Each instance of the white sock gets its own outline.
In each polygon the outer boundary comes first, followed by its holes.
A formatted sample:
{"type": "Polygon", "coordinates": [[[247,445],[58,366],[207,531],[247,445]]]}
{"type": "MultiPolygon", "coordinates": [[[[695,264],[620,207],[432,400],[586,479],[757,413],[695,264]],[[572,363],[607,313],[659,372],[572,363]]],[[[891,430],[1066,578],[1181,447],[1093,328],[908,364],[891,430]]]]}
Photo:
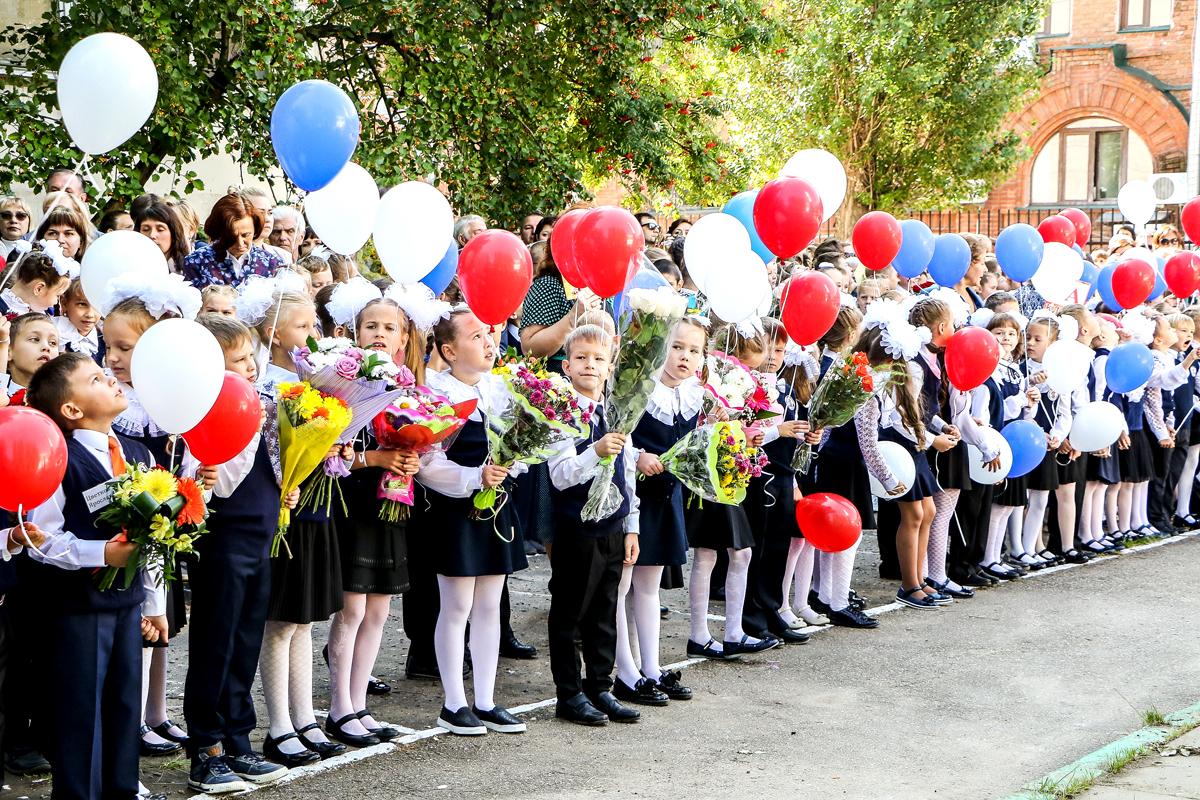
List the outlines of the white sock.
{"type": "Polygon", "coordinates": [[[814,580],[817,585],[817,597],[823,603],[829,606],[834,598],[833,579],[834,570],[832,562],[835,554],[819,550],[816,555],[814,567],[814,580]]]}
{"type": "Polygon", "coordinates": [[[1000,562],[1003,541],[1010,517],[1015,508],[1011,506],[993,505],[990,510],[988,534],[980,567],[1000,562]]]}
{"type": "Polygon", "coordinates": [[[1059,526],[1060,546],[1063,554],[1075,548],[1076,515],[1075,492],[1075,482],[1059,486],[1056,490],[1057,510],[1057,517],[1059,526]]]}
{"type": "MultiPolygon", "coordinates": [[[[294,731],[296,727],[290,718],[289,695],[291,641],[300,625],[276,621],[266,621],[259,668],[268,716],[269,734],[275,740],[294,731]]],[[[294,738],[280,743],[280,750],[287,754],[298,754],[306,748],[294,738]]]]}
{"type": "Polygon", "coordinates": [[[845,550],[830,554],[826,563],[827,571],[830,575],[830,595],[826,601],[833,611],[843,611],[849,606],[849,594],[853,573],[853,568],[857,550],[862,540],[860,536],[853,545],[845,550]]]}
{"type": "MultiPolygon", "coordinates": [[[[354,644],[365,614],[366,594],[345,592],[343,596],[343,608],[334,615],[330,628],[328,643],[330,686],[330,700],[329,715],[331,719],[338,720],[355,713],[350,690],[350,682],[354,656],[354,644]]],[[[366,735],[369,731],[357,720],[349,720],[341,728],[350,735],[366,735]]]]}
{"type": "Polygon", "coordinates": [[[1200,461],[1200,444],[1189,445],[1181,474],[1175,488],[1176,508],[1176,514],[1181,517],[1186,517],[1190,515],[1190,506],[1191,492],[1198,465],[1200,461]]]}
{"type": "Polygon", "coordinates": [[[1037,544],[1044,520],[1044,515],[1048,502],[1049,492],[1045,490],[1030,490],[1028,494],[1028,508],[1023,527],[1022,538],[1022,548],[1025,553],[1033,555],[1038,551],[1037,544]]]}
{"type": "Polygon", "coordinates": [[[641,664],[641,672],[648,678],[656,680],[662,676],[659,651],[661,618],[660,613],[659,588],[664,567],[659,566],[634,566],[633,570],[632,583],[632,607],[641,664]]]}
{"type": "MultiPolygon", "coordinates": [[[[752,551],[748,548],[737,550],[728,548],[729,564],[725,584],[725,620],[724,635],[726,641],[739,642],[746,634],[742,626],[742,618],[747,591],[748,571],[752,551]]],[[[754,643],[759,641],[756,637],[748,637],[747,642],[754,643]]]]}
{"type": "Polygon", "coordinates": [[[498,667],[500,636],[500,604],[506,576],[502,575],[490,575],[475,578],[474,596],[470,620],[470,647],[473,669],[474,706],[482,711],[491,711],[495,706],[494,695],[498,667]]]}
{"type": "MultiPolygon", "coordinates": [[[[364,617],[355,641],[354,660],[351,672],[350,686],[352,703],[356,706],[356,711],[365,711],[367,707],[367,688],[372,675],[390,610],[391,595],[367,594],[364,617]]],[[[379,727],[379,723],[369,714],[360,717],[362,724],[368,729],[379,727]]]]}
{"type": "Polygon", "coordinates": [[[927,550],[927,577],[940,584],[947,582],[946,565],[951,523],[961,490],[956,489],[946,489],[934,495],[935,514],[931,529],[927,550]]]}
{"type": "Polygon", "coordinates": [[[641,676],[633,656],[630,638],[628,615],[628,597],[631,590],[634,566],[624,564],[618,588],[616,615],[616,624],[617,636],[615,652],[615,669],[618,678],[628,686],[633,687],[641,676]]]}
{"type": "Polygon", "coordinates": [[[438,575],[440,610],[435,628],[434,639],[435,650],[445,697],[445,707],[452,712],[467,706],[462,674],[464,655],[464,637],[474,598],[474,577],[451,577],[438,575]]]}
{"type": "Polygon", "coordinates": [[[809,608],[809,597],[818,551],[806,540],[800,540],[801,548],[797,561],[794,582],[794,600],[796,608],[801,612],[809,608]]]}
{"type": "MultiPolygon", "coordinates": [[[[690,640],[702,646],[712,640],[708,622],[709,597],[711,577],[717,558],[717,551],[707,548],[693,548],[693,561],[689,586],[690,626],[690,640]]],[[[720,650],[721,642],[714,642],[714,648],[720,650]]]]}

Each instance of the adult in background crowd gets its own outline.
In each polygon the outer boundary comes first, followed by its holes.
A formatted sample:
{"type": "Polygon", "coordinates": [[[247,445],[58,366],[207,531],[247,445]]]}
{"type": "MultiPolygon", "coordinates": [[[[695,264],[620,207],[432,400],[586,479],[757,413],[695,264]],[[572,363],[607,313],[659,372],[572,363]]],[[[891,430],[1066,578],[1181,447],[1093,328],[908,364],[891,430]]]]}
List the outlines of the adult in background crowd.
{"type": "Polygon", "coordinates": [[[534,212],[526,216],[523,220],[519,234],[523,242],[527,245],[532,244],[535,240],[535,232],[539,223],[543,218],[542,214],[534,212]]]}
{"type": "Polygon", "coordinates": [[[184,259],[182,272],[185,278],[198,288],[214,284],[225,284],[238,287],[252,274],[270,276],[285,265],[281,259],[254,243],[260,239],[265,222],[263,213],[247,198],[238,193],[230,193],[218,200],[205,223],[204,229],[211,246],[198,249],[184,259]]]}
{"type": "Polygon", "coordinates": [[[669,239],[681,238],[686,237],[692,226],[692,222],[686,218],[680,217],[672,221],[668,227],[667,231],[667,235],[669,239]]]}
{"type": "Polygon", "coordinates": [[[18,197],[14,196],[8,196],[0,199],[0,255],[8,261],[13,261],[13,253],[28,248],[18,243],[28,240],[31,231],[32,217],[32,212],[27,203],[18,197]]]}
{"type": "Polygon", "coordinates": [[[294,260],[290,251],[272,244],[270,240],[273,230],[273,218],[272,214],[275,207],[275,202],[265,189],[258,186],[242,186],[239,191],[260,213],[263,219],[263,227],[261,232],[254,241],[254,245],[274,255],[284,264],[291,264],[294,260]]]}
{"type": "Polygon", "coordinates": [[[97,227],[100,233],[106,233],[117,230],[134,230],[134,224],[129,211],[123,208],[116,208],[106,211],[97,227]]]}
{"type": "Polygon", "coordinates": [[[652,247],[656,246],[662,237],[662,231],[661,226],[658,222],[656,216],[650,212],[639,212],[635,217],[642,229],[645,247],[652,247]]]}
{"type": "Polygon", "coordinates": [[[184,261],[191,252],[192,248],[176,209],[163,200],[146,204],[135,201],[133,205],[133,220],[137,231],[151,239],[160,249],[167,261],[169,269],[176,273],[180,272],[184,261]]]}
{"type": "Polygon", "coordinates": [[[306,226],[304,218],[300,211],[293,206],[285,205],[275,206],[271,214],[271,230],[269,236],[269,241],[271,245],[290,254],[292,263],[300,258],[301,237],[306,233],[306,226]]]}
{"type": "Polygon", "coordinates": [[[536,225],[534,233],[534,242],[549,240],[554,226],[558,220],[558,216],[545,216],[536,225]]]}
{"type": "Polygon", "coordinates": [[[64,205],[56,205],[51,208],[39,225],[34,237],[36,241],[46,240],[58,242],[65,257],[81,261],[92,236],[88,220],[78,209],[64,205]]]}
{"type": "Polygon", "coordinates": [[[53,171],[47,179],[46,188],[46,193],[50,195],[61,192],[68,194],[78,199],[81,203],[87,204],[90,200],[80,175],[70,168],[60,168],[53,171]]]}
{"type": "Polygon", "coordinates": [[[466,215],[459,218],[455,223],[453,229],[453,236],[455,241],[460,249],[466,245],[470,240],[487,229],[486,221],[479,215],[466,215]]]}

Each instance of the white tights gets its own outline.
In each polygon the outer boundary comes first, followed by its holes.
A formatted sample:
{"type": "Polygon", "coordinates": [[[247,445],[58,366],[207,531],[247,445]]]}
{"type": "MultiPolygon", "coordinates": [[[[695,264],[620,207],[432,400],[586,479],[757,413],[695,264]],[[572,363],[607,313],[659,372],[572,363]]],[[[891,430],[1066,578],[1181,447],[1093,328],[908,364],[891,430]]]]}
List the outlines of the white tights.
{"type": "Polygon", "coordinates": [[[1032,555],[1038,552],[1038,539],[1041,533],[1046,509],[1048,504],[1049,492],[1045,490],[1029,490],[1028,495],[1028,507],[1022,531],[1021,549],[1023,553],[1032,555]]]}
{"type": "Polygon", "coordinates": [[[468,621],[470,625],[470,646],[473,668],[474,705],[481,711],[490,711],[495,708],[494,693],[499,655],[500,631],[500,603],[505,580],[504,574],[474,577],[451,577],[438,574],[438,581],[441,606],[434,633],[435,650],[445,697],[445,707],[453,712],[468,706],[462,674],[464,659],[464,641],[468,621]]]}
{"type": "Polygon", "coordinates": [[[1119,526],[1118,500],[1120,492],[1121,484],[1118,483],[1106,486],[1104,498],[1104,526],[1106,533],[1111,534],[1115,533],[1121,530],[1119,526]]]}
{"type": "Polygon", "coordinates": [[[1088,481],[1085,488],[1080,524],[1080,539],[1082,543],[1087,544],[1101,539],[1104,535],[1102,523],[1106,493],[1104,484],[1099,481],[1088,481]]]}
{"type": "MultiPolygon", "coordinates": [[[[391,595],[343,592],[343,609],[335,614],[329,631],[330,717],[337,720],[366,709],[366,691],[378,653],[390,609],[391,595]]],[[[358,720],[349,720],[341,727],[347,734],[364,735],[369,732],[368,727],[379,727],[369,714],[358,720]]]]}
{"type": "Polygon", "coordinates": [[[1176,515],[1185,518],[1190,515],[1190,503],[1193,483],[1200,460],[1200,443],[1188,447],[1180,478],[1175,487],[1176,515]]]}
{"type": "MultiPolygon", "coordinates": [[[[693,564],[689,589],[691,628],[691,639],[702,646],[713,638],[710,633],[707,620],[711,574],[717,559],[717,551],[706,548],[694,548],[693,564]]],[[[728,548],[729,563],[725,584],[725,614],[724,641],[740,642],[745,633],[742,627],[742,616],[747,586],[747,575],[751,554],[750,549],[735,550],[728,548]]],[[[747,641],[752,643],[759,641],[751,636],[747,641]]]]}
{"type": "Polygon", "coordinates": [[[794,615],[793,608],[800,610],[808,608],[808,597],[811,587],[816,551],[806,539],[793,538],[790,543],[787,563],[783,580],[782,594],[783,602],[780,612],[789,623],[792,621],[785,615],[794,615]]]}
{"type": "MultiPolygon", "coordinates": [[[[166,702],[166,680],[168,665],[168,648],[142,648],[142,684],[141,703],[143,724],[154,727],[168,720],[166,702]]],[[[168,740],[151,731],[143,738],[148,744],[162,744],[168,740]]],[[[177,726],[172,726],[172,733],[178,735],[185,733],[177,726]]]]}
{"type": "MultiPolygon", "coordinates": [[[[1024,553],[1033,554],[1037,552],[1038,537],[1041,533],[1049,497],[1049,490],[1030,490],[1028,494],[1029,500],[1028,512],[1025,519],[1022,536],[1022,548],[1024,553]]],[[[1076,509],[1074,497],[1075,482],[1057,487],[1055,491],[1058,507],[1057,514],[1060,536],[1060,546],[1064,553],[1074,548],[1074,542],[1076,518],[1076,509]]]]}
{"type": "MultiPolygon", "coordinates": [[[[269,721],[269,735],[276,739],[315,722],[312,683],[312,649],[311,624],[297,624],[275,621],[267,621],[265,628],[259,666],[269,721]]],[[[293,738],[279,745],[284,753],[296,754],[305,750],[304,745],[293,738]]]]}
{"type": "Polygon", "coordinates": [[[618,592],[617,621],[616,671],[619,679],[632,688],[642,676],[656,681],[662,674],[659,658],[660,609],[659,590],[663,566],[639,566],[625,565],[623,570],[618,592]],[[640,671],[635,661],[630,639],[627,600],[632,590],[631,606],[641,665],[640,671]]]}
{"type": "MultiPolygon", "coordinates": [[[[999,505],[993,505],[990,511],[988,534],[980,567],[1000,562],[1005,535],[1009,528],[1010,517],[1014,516],[1013,512],[1019,511],[1019,507],[999,505]]],[[[1010,542],[1010,554],[1018,555],[1019,547],[1010,542]]],[[[1020,514],[1015,514],[1016,518],[1020,520],[1020,514]]]]}
{"type": "MultiPolygon", "coordinates": [[[[848,607],[854,561],[861,539],[861,534],[852,546],[845,550],[832,553],[820,552],[816,555],[820,565],[818,597],[834,611],[841,611],[848,607]]],[[[807,605],[807,593],[804,599],[807,605]]]]}
{"type": "Polygon", "coordinates": [[[1147,524],[1147,518],[1146,507],[1149,483],[1145,482],[1132,483],[1121,482],[1117,502],[1120,531],[1134,531],[1147,524]]]}
{"type": "Polygon", "coordinates": [[[945,489],[934,494],[935,514],[932,524],[927,549],[927,564],[926,577],[940,584],[947,582],[946,565],[951,522],[960,494],[960,489],[945,489]]]}

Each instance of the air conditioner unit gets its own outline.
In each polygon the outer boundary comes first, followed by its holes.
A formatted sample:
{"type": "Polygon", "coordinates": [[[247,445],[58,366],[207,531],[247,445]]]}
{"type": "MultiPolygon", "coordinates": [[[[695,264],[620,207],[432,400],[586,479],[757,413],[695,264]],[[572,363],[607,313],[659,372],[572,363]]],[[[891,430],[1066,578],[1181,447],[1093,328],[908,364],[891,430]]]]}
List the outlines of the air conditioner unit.
{"type": "Polygon", "coordinates": [[[1183,204],[1192,199],[1193,193],[1188,189],[1187,173],[1160,173],[1150,175],[1149,182],[1153,188],[1160,204],[1183,204]]]}

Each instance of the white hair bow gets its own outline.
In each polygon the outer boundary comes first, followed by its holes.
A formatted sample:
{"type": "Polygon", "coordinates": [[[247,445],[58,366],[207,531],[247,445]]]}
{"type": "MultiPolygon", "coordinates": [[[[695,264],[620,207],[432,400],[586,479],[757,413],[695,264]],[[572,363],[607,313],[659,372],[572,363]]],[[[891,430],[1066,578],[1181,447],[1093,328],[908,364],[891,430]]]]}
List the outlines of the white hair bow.
{"type": "Polygon", "coordinates": [[[447,317],[451,311],[450,304],[437,299],[430,288],[421,283],[401,284],[396,283],[390,286],[384,293],[384,297],[396,303],[419,331],[430,331],[439,320],[447,317]]]}
{"type": "Polygon", "coordinates": [[[194,319],[201,309],[202,300],[200,291],[188,283],[179,274],[163,274],[148,276],[144,274],[125,273],[116,276],[108,282],[108,300],[101,308],[102,315],[107,316],[118,304],[127,299],[138,298],[153,318],[160,319],[168,313],[174,313],[185,319],[194,319]]]}

